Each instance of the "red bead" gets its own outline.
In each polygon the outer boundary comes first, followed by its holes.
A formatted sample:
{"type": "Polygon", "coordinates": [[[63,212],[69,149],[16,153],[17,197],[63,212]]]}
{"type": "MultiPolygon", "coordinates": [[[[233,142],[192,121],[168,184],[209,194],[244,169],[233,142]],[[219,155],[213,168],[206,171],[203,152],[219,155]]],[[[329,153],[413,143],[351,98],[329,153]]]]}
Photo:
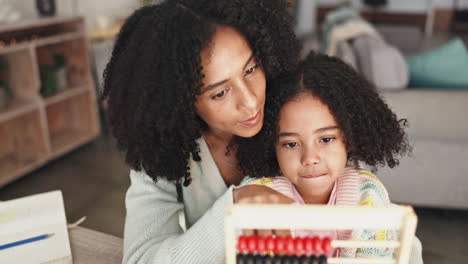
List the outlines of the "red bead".
{"type": "Polygon", "coordinates": [[[237,246],[239,254],[240,253],[245,253],[247,250],[247,237],[243,235],[242,235],[238,237],[238,242],[237,246]]]}
{"type": "Polygon", "coordinates": [[[324,253],[324,255],[329,255],[332,251],[333,249],[331,244],[332,240],[328,237],[324,237],[322,240],[322,249],[324,253]]]}
{"type": "Polygon", "coordinates": [[[313,245],[312,238],[310,237],[305,237],[304,239],[303,237],[303,242],[305,254],[309,255],[313,254],[313,245]]]}
{"type": "Polygon", "coordinates": [[[274,252],[275,250],[275,238],[271,237],[273,236],[268,236],[266,239],[266,250],[269,252],[274,252]]]}
{"type": "Polygon", "coordinates": [[[295,248],[294,239],[289,235],[285,237],[286,249],[286,253],[289,255],[294,255],[295,253],[295,248]]]}
{"type": "Polygon", "coordinates": [[[300,237],[296,237],[294,240],[294,245],[296,254],[298,255],[302,255],[304,252],[304,246],[303,239],[300,237]]]}
{"type": "Polygon", "coordinates": [[[285,250],[286,245],[285,242],[284,238],[280,236],[277,236],[275,239],[275,248],[274,253],[277,254],[282,254],[285,250]]]}
{"type": "Polygon", "coordinates": [[[266,253],[266,238],[262,236],[258,236],[260,237],[257,237],[257,253],[262,254],[266,253]]]}
{"type": "Polygon", "coordinates": [[[321,239],[319,237],[315,236],[312,239],[312,243],[313,253],[317,255],[321,254],[322,252],[322,246],[321,239]]]}
{"type": "Polygon", "coordinates": [[[257,237],[253,235],[247,237],[247,246],[248,252],[252,254],[253,253],[257,250],[257,237]]]}

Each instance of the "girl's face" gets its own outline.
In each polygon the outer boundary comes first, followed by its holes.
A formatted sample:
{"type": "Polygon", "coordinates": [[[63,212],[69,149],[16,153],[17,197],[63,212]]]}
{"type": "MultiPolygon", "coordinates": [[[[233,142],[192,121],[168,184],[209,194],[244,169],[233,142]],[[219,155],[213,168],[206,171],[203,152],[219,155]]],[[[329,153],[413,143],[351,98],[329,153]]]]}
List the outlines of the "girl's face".
{"type": "Polygon", "coordinates": [[[278,132],[278,138],[276,142],[276,148],[277,158],[281,171],[296,187],[306,203],[327,203],[335,181],[345,168],[347,160],[347,154],[344,137],[334,117],[329,110],[327,106],[309,92],[303,92],[283,106],[279,113],[278,132]]]}
{"type": "Polygon", "coordinates": [[[201,64],[203,68],[204,80],[204,85],[194,104],[197,114],[207,123],[210,131],[220,136],[230,136],[235,135],[243,137],[251,137],[259,132],[263,124],[263,113],[265,98],[266,81],[264,72],[254,57],[248,42],[241,34],[231,27],[218,27],[210,45],[201,52],[201,64]]]}

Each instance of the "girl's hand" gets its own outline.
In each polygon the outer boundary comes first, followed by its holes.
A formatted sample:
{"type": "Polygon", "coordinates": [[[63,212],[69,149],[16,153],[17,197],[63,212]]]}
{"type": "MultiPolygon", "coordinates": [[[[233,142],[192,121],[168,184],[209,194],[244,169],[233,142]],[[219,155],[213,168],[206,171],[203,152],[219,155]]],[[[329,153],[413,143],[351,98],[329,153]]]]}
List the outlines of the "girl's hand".
{"type": "MultiPolygon", "coordinates": [[[[234,203],[241,204],[286,204],[293,203],[294,200],[268,187],[260,185],[253,185],[247,185],[237,188],[233,190],[233,195],[234,203]]],[[[283,236],[290,235],[290,230],[264,230],[243,230],[243,235],[255,235],[268,236],[273,234],[283,236]]]]}

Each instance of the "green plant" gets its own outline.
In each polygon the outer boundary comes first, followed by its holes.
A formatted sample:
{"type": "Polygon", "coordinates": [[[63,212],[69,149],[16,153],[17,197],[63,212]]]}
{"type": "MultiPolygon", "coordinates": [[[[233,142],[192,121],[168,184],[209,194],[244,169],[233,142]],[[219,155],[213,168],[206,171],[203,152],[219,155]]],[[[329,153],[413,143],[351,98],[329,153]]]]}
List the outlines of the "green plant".
{"type": "Polygon", "coordinates": [[[4,77],[7,73],[8,69],[8,64],[4,59],[0,60],[0,89],[2,89],[5,91],[6,95],[11,96],[11,92],[5,80],[4,81],[4,77]]]}
{"type": "Polygon", "coordinates": [[[56,68],[60,68],[65,67],[66,63],[65,55],[60,53],[57,53],[53,55],[54,67],[56,68]]]}
{"type": "Polygon", "coordinates": [[[40,73],[41,83],[40,94],[44,97],[50,96],[56,93],[58,89],[58,85],[57,81],[56,70],[54,66],[47,65],[44,65],[40,66],[40,73]]]}

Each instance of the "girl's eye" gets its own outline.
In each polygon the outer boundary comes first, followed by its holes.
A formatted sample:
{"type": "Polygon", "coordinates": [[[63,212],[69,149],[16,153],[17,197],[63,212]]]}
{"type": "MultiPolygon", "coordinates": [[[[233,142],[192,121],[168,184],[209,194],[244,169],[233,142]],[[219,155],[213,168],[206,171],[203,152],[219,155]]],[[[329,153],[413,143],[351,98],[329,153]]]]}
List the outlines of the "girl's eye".
{"type": "Polygon", "coordinates": [[[253,73],[256,69],[258,66],[256,63],[255,65],[248,69],[245,73],[245,75],[249,75],[253,73]]]}
{"type": "Polygon", "coordinates": [[[211,97],[211,99],[215,99],[213,100],[221,98],[226,94],[227,90],[223,90],[219,92],[218,93],[211,97]]]}
{"type": "Polygon", "coordinates": [[[283,144],[284,147],[289,148],[293,148],[298,146],[298,143],[296,142],[291,142],[283,144]]]}
{"type": "Polygon", "coordinates": [[[321,142],[328,143],[329,143],[335,140],[337,138],[331,137],[324,137],[326,138],[322,138],[321,141],[321,142]]]}

